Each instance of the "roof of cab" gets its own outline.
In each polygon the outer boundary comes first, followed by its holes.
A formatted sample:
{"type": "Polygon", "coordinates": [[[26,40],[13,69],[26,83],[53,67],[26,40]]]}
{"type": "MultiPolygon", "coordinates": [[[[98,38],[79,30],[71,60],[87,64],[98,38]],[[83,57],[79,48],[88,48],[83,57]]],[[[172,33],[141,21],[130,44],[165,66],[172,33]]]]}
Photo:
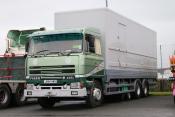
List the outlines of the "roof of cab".
{"type": "Polygon", "coordinates": [[[100,31],[98,29],[89,27],[87,28],[83,28],[69,29],[58,30],[46,31],[39,31],[35,32],[28,36],[30,36],[30,37],[34,36],[47,35],[58,34],[73,33],[82,33],[91,34],[96,36],[100,36],[100,31]]]}

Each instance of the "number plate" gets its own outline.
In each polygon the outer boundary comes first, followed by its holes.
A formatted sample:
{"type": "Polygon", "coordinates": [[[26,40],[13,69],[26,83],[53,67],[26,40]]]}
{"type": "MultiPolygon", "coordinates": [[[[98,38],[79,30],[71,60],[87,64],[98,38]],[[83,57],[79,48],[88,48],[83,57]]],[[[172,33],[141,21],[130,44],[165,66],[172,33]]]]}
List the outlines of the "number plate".
{"type": "Polygon", "coordinates": [[[57,82],[57,80],[44,80],[44,83],[47,84],[56,84],[57,82]]]}

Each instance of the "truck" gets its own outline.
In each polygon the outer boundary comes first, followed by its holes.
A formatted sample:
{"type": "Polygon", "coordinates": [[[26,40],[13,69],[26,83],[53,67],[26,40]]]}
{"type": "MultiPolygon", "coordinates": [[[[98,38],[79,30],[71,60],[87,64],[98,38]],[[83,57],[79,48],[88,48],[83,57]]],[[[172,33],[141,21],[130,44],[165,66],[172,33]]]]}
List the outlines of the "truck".
{"type": "Polygon", "coordinates": [[[155,86],[157,76],[156,37],[156,32],[110,10],[105,8],[98,9],[95,9],[78,11],[55,13],[55,30],[51,31],[36,32],[30,35],[29,48],[26,63],[26,78],[27,86],[23,94],[28,98],[38,98],[38,102],[42,108],[49,108],[53,107],[55,103],[61,100],[84,100],[89,107],[93,107],[100,106],[106,96],[119,95],[126,95],[130,98],[138,98],[149,95],[149,89],[155,86]]]}
{"type": "Polygon", "coordinates": [[[21,30],[9,30],[7,34],[7,40],[6,38],[7,45],[6,52],[2,55],[0,55],[0,108],[5,108],[13,104],[17,106],[25,103],[26,99],[24,97],[24,89],[26,81],[25,78],[25,58],[26,54],[25,50],[25,46],[28,42],[28,35],[36,31],[40,31],[44,29],[42,28],[40,29],[21,30]]]}

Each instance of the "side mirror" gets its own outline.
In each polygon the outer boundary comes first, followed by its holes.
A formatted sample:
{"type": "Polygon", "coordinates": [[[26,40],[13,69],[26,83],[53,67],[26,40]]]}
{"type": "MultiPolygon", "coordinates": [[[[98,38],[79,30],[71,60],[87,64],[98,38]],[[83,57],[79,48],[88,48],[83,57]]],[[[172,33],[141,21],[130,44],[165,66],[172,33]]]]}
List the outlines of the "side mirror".
{"type": "Polygon", "coordinates": [[[45,31],[47,29],[45,27],[41,27],[40,30],[41,31],[45,31]]]}
{"type": "Polygon", "coordinates": [[[29,50],[29,40],[25,45],[25,52],[28,52],[29,50]]]}

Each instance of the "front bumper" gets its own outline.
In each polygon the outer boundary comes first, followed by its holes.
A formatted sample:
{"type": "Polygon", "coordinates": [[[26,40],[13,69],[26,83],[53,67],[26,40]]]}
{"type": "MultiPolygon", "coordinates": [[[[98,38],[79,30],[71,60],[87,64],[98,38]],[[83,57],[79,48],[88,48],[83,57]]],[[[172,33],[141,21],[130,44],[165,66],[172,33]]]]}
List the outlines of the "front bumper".
{"type": "Polygon", "coordinates": [[[87,92],[86,88],[78,89],[71,89],[70,86],[66,86],[66,88],[63,86],[33,86],[33,89],[25,89],[24,92],[24,96],[28,98],[41,97],[83,97],[87,96],[87,92]]]}

